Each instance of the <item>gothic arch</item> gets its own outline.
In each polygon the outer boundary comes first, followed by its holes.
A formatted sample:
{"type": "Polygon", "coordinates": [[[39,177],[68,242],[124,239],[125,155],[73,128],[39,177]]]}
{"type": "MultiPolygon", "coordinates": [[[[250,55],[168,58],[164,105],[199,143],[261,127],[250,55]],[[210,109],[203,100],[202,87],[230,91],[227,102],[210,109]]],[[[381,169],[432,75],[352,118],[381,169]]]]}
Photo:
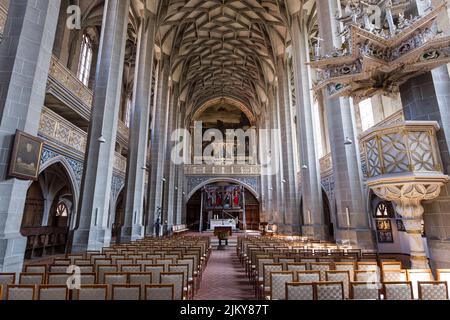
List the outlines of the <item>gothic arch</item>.
{"type": "Polygon", "coordinates": [[[209,179],[201,183],[193,188],[187,196],[186,199],[186,203],[189,201],[196,192],[205,186],[214,183],[223,182],[227,182],[239,184],[243,185],[258,201],[260,200],[258,192],[251,187],[251,186],[241,181],[232,178],[218,177],[219,178],[215,178],[209,179]]]}

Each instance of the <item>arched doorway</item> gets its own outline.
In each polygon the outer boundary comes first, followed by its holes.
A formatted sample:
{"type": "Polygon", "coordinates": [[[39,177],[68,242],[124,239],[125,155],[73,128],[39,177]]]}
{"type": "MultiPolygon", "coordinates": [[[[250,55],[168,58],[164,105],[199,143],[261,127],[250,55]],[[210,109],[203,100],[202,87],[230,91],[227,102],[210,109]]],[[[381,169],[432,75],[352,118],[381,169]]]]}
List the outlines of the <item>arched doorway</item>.
{"type": "Polygon", "coordinates": [[[322,191],[323,206],[324,218],[324,222],[325,224],[328,228],[328,240],[333,242],[335,238],[334,233],[334,226],[333,221],[331,217],[331,209],[330,204],[327,193],[323,190],[322,191]]]}
{"type": "Polygon", "coordinates": [[[27,244],[25,254],[25,259],[32,259],[66,253],[68,248],[70,224],[74,209],[75,198],[71,180],[64,166],[60,163],[55,163],[44,170],[39,176],[38,181],[32,183],[29,188],[27,193],[21,227],[21,234],[27,238],[27,244]]]}
{"type": "Polygon", "coordinates": [[[115,205],[114,222],[112,225],[112,241],[113,243],[117,241],[120,237],[121,229],[124,224],[125,220],[125,192],[123,189],[119,194],[117,201],[115,205]]]}
{"type": "MultiPolygon", "coordinates": [[[[231,214],[238,219],[237,229],[244,230],[244,209],[236,210],[210,209],[206,209],[202,204],[202,196],[203,188],[199,188],[190,198],[186,205],[186,222],[189,229],[195,231],[199,231],[200,227],[200,219],[203,219],[202,224],[203,228],[202,231],[207,231],[209,228],[209,220],[216,215],[220,217],[231,217],[231,214]],[[202,206],[203,208],[203,214],[201,214],[202,206]]],[[[260,204],[258,198],[247,188],[245,186],[243,194],[245,199],[245,213],[247,228],[247,230],[259,230],[260,222],[260,204]]],[[[240,186],[236,183],[223,181],[224,182],[213,182],[207,186],[226,187],[228,186],[233,187],[240,186]]]]}

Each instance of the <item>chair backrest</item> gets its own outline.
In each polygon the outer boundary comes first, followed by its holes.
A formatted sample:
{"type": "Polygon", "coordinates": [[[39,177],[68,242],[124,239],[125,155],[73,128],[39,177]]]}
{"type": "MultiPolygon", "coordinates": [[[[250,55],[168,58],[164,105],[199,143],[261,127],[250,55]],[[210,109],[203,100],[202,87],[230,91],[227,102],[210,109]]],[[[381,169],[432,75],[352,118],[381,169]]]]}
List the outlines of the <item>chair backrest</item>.
{"type": "Polygon", "coordinates": [[[26,301],[35,300],[36,296],[36,286],[34,285],[7,285],[6,292],[6,300],[15,301],[26,301]]]}
{"type": "Polygon", "coordinates": [[[67,269],[68,271],[68,266],[62,265],[51,265],[49,268],[49,273],[66,273],[67,269]]]}
{"type": "Polygon", "coordinates": [[[351,282],[350,285],[350,293],[351,299],[356,300],[380,300],[380,289],[378,285],[372,284],[365,282],[351,282]]]}
{"type": "Polygon", "coordinates": [[[274,260],[277,260],[275,261],[282,264],[283,265],[283,269],[286,270],[287,270],[287,264],[290,263],[295,263],[295,258],[280,257],[274,260]]]}
{"type": "Polygon", "coordinates": [[[19,280],[19,284],[24,285],[37,285],[44,284],[44,274],[40,273],[21,273],[20,276],[19,280]]]}
{"type": "Polygon", "coordinates": [[[153,284],[151,285],[146,285],[145,288],[145,300],[175,300],[175,288],[174,284],[153,284]]]}
{"type": "Polygon", "coordinates": [[[125,300],[136,301],[141,300],[141,285],[125,284],[114,284],[112,285],[111,294],[111,300],[125,300]]]}
{"type": "Polygon", "coordinates": [[[112,259],[106,258],[98,258],[100,259],[95,259],[95,263],[94,264],[95,266],[104,265],[112,265],[112,259]]]}
{"type": "MultiPolygon", "coordinates": [[[[94,255],[90,255],[90,259],[92,264],[97,264],[96,261],[96,260],[100,260],[107,259],[109,260],[105,254],[92,254],[94,255]]],[[[99,263],[102,264],[107,264],[105,263],[99,263]]]]}
{"type": "Polygon", "coordinates": [[[165,266],[163,265],[146,265],[144,271],[147,272],[151,272],[152,274],[152,283],[155,284],[159,284],[160,282],[160,274],[165,271],[165,266]]]}
{"type": "MultiPolygon", "coordinates": [[[[141,286],[141,293],[142,295],[145,291],[145,286],[148,285],[152,284],[152,278],[153,280],[152,273],[150,272],[140,272],[138,273],[129,273],[128,276],[129,280],[128,278],[130,284],[139,285],[141,286]]],[[[159,277],[158,280],[159,282],[159,277]]]]}
{"type": "Polygon", "coordinates": [[[378,269],[378,265],[376,261],[370,262],[363,262],[359,261],[361,262],[357,262],[357,270],[362,271],[377,271],[378,269]]]}
{"type": "Polygon", "coordinates": [[[183,279],[184,281],[183,286],[186,287],[188,286],[189,269],[189,265],[185,264],[184,265],[178,264],[172,264],[170,265],[169,266],[169,272],[182,272],[184,275],[183,279]]]}
{"type": "Polygon", "coordinates": [[[437,281],[442,281],[447,282],[448,289],[448,293],[450,297],[450,269],[438,269],[437,272],[437,281]]]}
{"type": "Polygon", "coordinates": [[[314,284],[315,289],[316,293],[316,299],[319,300],[344,300],[344,292],[343,283],[341,282],[319,282],[314,284]]]}
{"type": "Polygon", "coordinates": [[[271,280],[270,274],[273,272],[278,272],[283,271],[283,265],[278,263],[273,263],[269,264],[264,264],[263,267],[263,281],[264,287],[270,287],[270,278],[271,280]]]}
{"type": "Polygon", "coordinates": [[[112,273],[105,273],[104,278],[104,284],[108,284],[108,299],[111,299],[112,295],[112,285],[117,284],[123,285],[128,283],[128,273],[114,272],[112,273]]]}
{"type": "Polygon", "coordinates": [[[184,277],[184,273],[174,272],[164,272],[160,274],[160,283],[163,284],[173,284],[174,286],[174,292],[175,300],[183,300],[183,296],[184,290],[183,292],[184,277]]]}
{"type": "Polygon", "coordinates": [[[82,285],[80,289],[75,291],[77,292],[76,296],[76,300],[100,301],[104,301],[107,300],[107,292],[108,286],[103,284],[99,285],[82,285]]]}
{"type": "Polygon", "coordinates": [[[343,286],[344,293],[344,297],[345,299],[349,299],[350,295],[350,271],[327,271],[326,274],[326,281],[329,282],[342,282],[343,286]]]}
{"type": "Polygon", "coordinates": [[[413,289],[413,296],[415,299],[419,299],[418,282],[427,282],[434,281],[434,278],[432,273],[430,269],[411,269],[407,270],[407,281],[411,282],[413,289]]]}
{"type": "Polygon", "coordinates": [[[392,282],[388,283],[383,283],[383,290],[385,294],[385,299],[388,300],[412,300],[413,298],[413,291],[411,282],[392,282]]]}
{"type": "Polygon", "coordinates": [[[133,259],[116,259],[116,260],[115,264],[120,266],[121,265],[133,265],[133,259]]]}
{"type": "Polygon", "coordinates": [[[2,294],[0,294],[0,301],[6,299],[7,287],[9,285],[14,285],[16,282],[16,274],[14,273],[0,273],[0,286],[2,286],[3,287],[2,294]]]}
{"type": "Polygon", "coordinates": [[[65,273],[48,273],[47,276],[46,283],[50,285],[67,285],[68,278],[72,275],[65,273]]]}
{"type": "Polygon", "coordinates": [[[356,263],[354,262],[335,262],[335,270],[338,271],[349,271],[350,277],[350,281],[353,281],[354,279],[354,272],[356,268],[356,263]]]}
{"type": "Polygon", "coordinates": [[[320,282],[320,271],[296,271],[295,274],[295,278],[297,282],[302,283],[311,283],[320,282]]]}
{"type": "Polygon", "coordinates": [[[36,273],[45,274],[47,271],[47,266],[45,265],[28,265],[24,267],[24,273],[36,273]]]}
{"type": "Polygon", "coordinates": [[[138,264],[133,264],[129,265],[121,265],[120,268],[121,272],[141,272],[143,269],[142,265],[138,264]]]}
{"type": "Polygon", "coordinates": [[[264,276],[264,272],[263,268],[265,264],[272,264],[274,263],[274,259],[273,258],[269,258],[263,257],[265,258],[259,258],[257,259],[256,270],[258,277],[260,278],[264,276]]]}
{"type": "Polygon", "coordinates": [[[86,274],[81,274],[80,278],[82,286],[83,285],[92,285],[96,284],[97,280],[97,275],[94,273],[84,273],[86,274]]]}
{"type": "Polygon", "coordinates": [[[401,262],[395,261],[385,261],[381,262],[381,269],[382,271],[393,270],[401,270],[403,269],[402,264],[401,262]]]}
{"type": "Polygon", "coordinates": [[[292,283],[294,280],[294,272],[292,271],[283,271],[281,272],[271,272],[270,277],[271,277],[270,282],[270,299],[273,300],[286,300],[286,283],[292,283]]]}
{"type": "Polygon", "coordinates": [[[69,296],[69,291],[67,286],[65,285],[40,285],[38,289],[38,297],[37,299],[41,301],[63,301],[68,300],[69,296]]]}
{"type": "Polygon", "coordinates": [[[387,269],[389,270],[383,270],[382,273],[382,278],[383,282],[404,282],[408,280],[407,278],[407,274],[406,270],[391,270],[387,269]]]}
{"type": "Polygon", "coordinates": [[[428,282],[418,282],[419,295],[419,299],[422,300],[447,300],[449,299],[448,288],[448,283],[444,281],[432,281],[428,282]]]}
{"type": "Polygon", "coordinates": [[[184,265],[182,264],[184,264],[189,266],[189,279],[193,278],[194,274],[193,275],[194,267],[194,259],[192,258],[181,258],[183,259],[178,259],[178,264],[184,265]]]}
{"type": "Polygon", "coordinates": [[[379,275],[377,271],[373,270],[364,270],[366,271],[360,270],[356,270],[355,273],[355,277],[354,277],[356,282],[376,283],[380,282],[379,279],[379,275]]]}
{"type": "Polygon", "coordinates": [[[136,264],[141,265],[143,269],[145,265],[150,265],[154,264],[154,260],[152,259],[144,258],[140,258],[142,259],[136,259],[136,264]]]}
{"type": "Polygon", "coordinates": [[[70,266],[71,264],[71,260],[69,259],[55,259],[53,263],[53,265],[58,266],[70,266]]]}
{"type": "Polygon", "coordinates": [[[314,300],[314,287],[313,283],[304,283],[295,282],[291,283],[287,283],[285,284],[286,288],[286,299],[289,300],[314,300]]]}
{"type": "Polygon", "coordinates": [[[104,275],[107,273],[111,273],[118,272],[118,266],[114,265],[97,265],[97,281],[99,284],[103,284],[104,282],[104,275]]]}
{"type": "Polygon", "coordinates": [[[312,263],[310,264],[312,272],[313,271],[320,271],[320,275],[321,281],[325,281],[326,279],[326,271],[330,271],[332,267],[331,263],[315,262],[317,263],[312,263]]]}
{"type": "Polygon", "coordinates": [[[293,262],[295,263],[287,263],[286,266],[286,270],[289,271],[306,271],[307,269],[307,264],[305,263],[299,263],[293,262]]]}

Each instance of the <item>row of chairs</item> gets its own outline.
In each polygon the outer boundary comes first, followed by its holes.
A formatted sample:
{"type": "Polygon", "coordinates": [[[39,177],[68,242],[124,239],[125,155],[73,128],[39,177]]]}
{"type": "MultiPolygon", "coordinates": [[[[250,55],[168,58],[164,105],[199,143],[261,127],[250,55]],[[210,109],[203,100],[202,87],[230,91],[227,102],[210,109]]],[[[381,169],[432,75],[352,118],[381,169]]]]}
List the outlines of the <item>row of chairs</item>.
{"type": "Polygon", "coordinates": [[[174,284],[147,284],[143,286],[134,284],[115,284],[109,285],[105,284],[101,285],[83,285],[77,290],[71,290],[65,285],[7,285],[4,290],[0,284],[0,295],[4,295],[6,300],[13,301],[38,300],[42,301],[77,300],[176,300],[176,289],[174,284]]]}
{"type": "MultiPolygon", "coordinates": [[[[412,300],[414,299],[412,282],[393,282],[378,284],[371,284],[364,282],[350,282],[348,297],[346,294],[343,282],[331,282],[315,282],[311,283],[289,282],[285,282],[279,291],[273,289],[267,299],[278,300],[344,300],[348,299],[355,300],[412,300]]],[[[418,300],[448,300],[449,298],[447,282],[418,282],[419,293],[418,300]]]]}

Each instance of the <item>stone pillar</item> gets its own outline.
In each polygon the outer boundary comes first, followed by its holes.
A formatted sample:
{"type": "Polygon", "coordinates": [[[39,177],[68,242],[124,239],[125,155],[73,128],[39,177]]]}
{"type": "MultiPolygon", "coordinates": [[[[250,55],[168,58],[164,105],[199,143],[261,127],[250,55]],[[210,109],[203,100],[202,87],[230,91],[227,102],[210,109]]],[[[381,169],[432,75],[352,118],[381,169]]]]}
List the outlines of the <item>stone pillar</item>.
{"type": "MultiPolygon", "coordinates": [[[[363,191],[361,163],[355,123],[355,117],[353,105],[348,98],[330,98],[325,89],[323,95],[327,117],[335,181],[335,196],[337,208],[336,213],[337,229],[336,240],[350,240],[351,244],[363,249],[374,249],[374,238],[370,226],[365,197],[363,191]],[[347,211],[350,217],[350,226],[347,220],[347,211]],[[352,144],[345,144],[347,139],[351,140],[352,144]]],[[[339,10],[336,0],[317,0],[317,6],[320,36],[323,40],[323,46],[324,52],[331,52],[333,48],[340,46],[340,38],[337,33],[337,26],[334,14],[339,10]]]]}
{"type": "Polygon", "coordinates": [[[0,272],[21,272],[24,258],[27,239],[21,236],[20,231],[29,182],[8,178],[8,172],[9,160],[16,130],[20,130],[32,135],[37,135],[42,107],[44,103],[46,86],[55,33],[57,25],[60,1],[41,0],[35,1],[16,0],[10,2],[7,18],[2,41],[0,45],[0,64],[1,68],[0,89],[0,138],[1,144],[0,179],[0,272]]]}
{"type": "MultiPolygon", "coordinates": [[[[157,90],[155,91],[156,97],[156,102],[153,113],[153,119],[151,135],[151,165],[149,177],[149,188],[148,202],[149,200],[148,213],[149,217],[146,231],[147,235],[155,235],[155,228],[158,217],[159,211],[162,207],[162,197],[164,180],[165,148],[167,127],[169,114],[168,110],[169,96],[169,84],[170,70],[169,57],[163,55],[160,60],[160,64],[157,90]]],[[[163,216],[161,216],[160,221],[162,223],[163,216]]]]}
{"type": "Polygon", "coordinates": [[[305,64],[310,61],[309,54],[308,43],[306,38],[307,34],[305,25],[300,25],[301,21],[306,21],[299,18],[299,14],[295,14],[292,18],[291,24],[292,42],[292,52],[294,64],[295,93],[296,91],[298,139],[300,158],[303,212],[303,235],[319,240],[327,240],[328,236],[328,232],[324,222],[324,218],[322,192],[320,177],[320,167],[316,148],[317,144],[315,134],[312,98],[310,89],[312,85],[310,68],[305,64]]]}
{"type": "Polygon", "coordinates": [[[109,209],[113,169],[114,153],[117,131],[117,127],[120,102],[126,37],[130,0],[110,0],[105,2],[97,70],[96,82],[94,92],[93,105],[86,152],[82,186],[81,190],[79,212],[80,219],[79,228],[75,231],[72,252],[83,252],[87,250],[98,250],[110,244],[111,230],[108,225],[109,209]]]}
{"type": "Polygon", "coordinates": [[[289,93],[288,86],[287,67],[285,59],[279,58],[277,62],[277,71],[278,83],[277,92],[280,127],[281,141],[280,148],[283,161],[281,170],[283,179],[281,182],[283,186],[282,191],[283,200],[282,204],[284,215],[284,225],[280,231],[281,233],[292,234],[300,234],[300,221],[299,206],[297,200],[297,177],[293,144],[293,117],[291,107],[289,101],[289,93]]]}
{"type": "MultiPolygon", "coordinates": [[[[179,165],[176,165],[176,179],[177,183],[176,198],[176,202],[175,209],[176,207],[175,216],[175,224],[179,225],[185,223],[182,219],[183,206],[184,180],[184,165],[183,164],[179,165]]],[[[185,106],[181,106],[180,111],[178,118],[178,125],[177,125],[180,129],[184,128],[184,122],[186,115],[186,110],[185,106]]],[[[183,150],[186,152],[186,149],[183,150]]]]}
{"type": "Polygon", "coordinates": [[[125,213],[125,219],[121,234],[121,242],[128,242],[143,238],[144,234],[144,229],[142,223],[143,207],[144,203],[145,181],[147,154],[148,149],[147,147],[149,127],[150,111],[150,103],[153,67],[155,27],[156,23],[155,18],[152,13],[147,12],[141,22],[139,34],[137,65],[135,73],[133,109],[130,130],[126,182],[125,213]]]}

